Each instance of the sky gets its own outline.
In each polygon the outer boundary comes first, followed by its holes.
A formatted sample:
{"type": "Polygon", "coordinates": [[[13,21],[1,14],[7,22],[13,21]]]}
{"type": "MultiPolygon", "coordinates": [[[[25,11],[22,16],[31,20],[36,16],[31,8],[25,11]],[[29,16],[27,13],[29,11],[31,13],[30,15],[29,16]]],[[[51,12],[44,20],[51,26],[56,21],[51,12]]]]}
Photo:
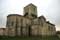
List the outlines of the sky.
{"type": "Polygon", "coordinates": [[[49,21],[54,24],[55,24],[56,30],[60,30],[60,14],[59,16],[60,10],[60,0],[0,0],[0,28],[5,27],[6,27],[7,15],[12,14],[18,14],[23,15],[23,8],[27,5],[31,3],[37,6],[37,10],[38,12],[37,11],[38,17],[42,15],[44,15],[47,21],[49,21]]]}

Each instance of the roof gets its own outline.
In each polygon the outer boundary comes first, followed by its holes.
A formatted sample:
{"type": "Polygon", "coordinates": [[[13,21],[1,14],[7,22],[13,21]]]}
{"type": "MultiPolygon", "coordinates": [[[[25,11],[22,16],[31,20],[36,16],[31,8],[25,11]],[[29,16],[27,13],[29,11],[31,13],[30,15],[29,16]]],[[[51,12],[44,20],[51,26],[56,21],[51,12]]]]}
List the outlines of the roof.
{"type": "Polygon", "coordinates": [[[46,23],[50,24],[54,26],[56,25],[53,24],[48,21],[46,23]]]}
{"type": "Polygon", "coordinates": [[[25,18],[30,19],[30,18],[22,16],[23,15],[15,14],[10,14],[6,17],[17,16],[25,18]]]}
{"type": "Polygon", "coordinates": [[[43,15],[37,18],[39,18],[39,19],[43,18],[45,21],[46,19],[43,15]]]}
{"type": "Polygon", "coordinates": [[[10,14],[6,17],[15,16],[21,16],[23,15],[15,14],[10,14]]]}
{"type": "Polygon", "coordinates": [[[26,6],[24,7],[32,6],[37,7],[33,4],[31,3],[26,6]]]}

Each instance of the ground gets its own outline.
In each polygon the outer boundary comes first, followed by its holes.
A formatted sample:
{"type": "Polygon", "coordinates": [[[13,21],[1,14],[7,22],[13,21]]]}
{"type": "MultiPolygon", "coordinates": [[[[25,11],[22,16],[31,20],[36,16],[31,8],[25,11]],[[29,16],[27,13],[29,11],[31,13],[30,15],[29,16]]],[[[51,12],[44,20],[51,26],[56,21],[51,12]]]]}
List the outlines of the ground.
{"type": "Polygon", "coordinates": [[[7,36],[4,37],[0,36],[0,40],[60,40],[60,38],[56,37],[5,37],[7,36]]]}

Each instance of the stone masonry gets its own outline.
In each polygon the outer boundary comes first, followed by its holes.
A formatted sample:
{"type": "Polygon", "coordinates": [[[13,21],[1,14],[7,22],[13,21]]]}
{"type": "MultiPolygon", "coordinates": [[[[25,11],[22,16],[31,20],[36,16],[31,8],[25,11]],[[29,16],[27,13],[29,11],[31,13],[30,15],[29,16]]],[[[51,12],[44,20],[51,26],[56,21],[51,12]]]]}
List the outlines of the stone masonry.
{"type": "Polygon", "coordinates": [[[41,36],[49,35],[47,36],[51,35],[49,36],[54,35],[56,34],[56,30],[55,25],[51,23],[48,21],[45,20],[47,19],[43,16],[37,17],[37,7],[33,4],[32,3],[24,7],[24,11],[23,14],[25,15],[13,14],[9,14],[7,17],[6,28],[2,29],[0,29],[1,32],[2,32],[3,29],[3,33],[4,34],[0,33],[0,35],[11,36],[38,36],[43,35],[41,36]]]}

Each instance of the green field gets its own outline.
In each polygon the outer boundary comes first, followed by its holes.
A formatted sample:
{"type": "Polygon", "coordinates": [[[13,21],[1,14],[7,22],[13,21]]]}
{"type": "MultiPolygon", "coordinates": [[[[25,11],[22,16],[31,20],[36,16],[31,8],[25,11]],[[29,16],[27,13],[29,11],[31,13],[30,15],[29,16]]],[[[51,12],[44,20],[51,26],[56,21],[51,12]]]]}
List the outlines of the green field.
{"type": "Polygon", "coordinates": [[[7,36],[4,37],[0,36],[0,40],[60,40],[58,37],[5,37],[7,36]]]}

